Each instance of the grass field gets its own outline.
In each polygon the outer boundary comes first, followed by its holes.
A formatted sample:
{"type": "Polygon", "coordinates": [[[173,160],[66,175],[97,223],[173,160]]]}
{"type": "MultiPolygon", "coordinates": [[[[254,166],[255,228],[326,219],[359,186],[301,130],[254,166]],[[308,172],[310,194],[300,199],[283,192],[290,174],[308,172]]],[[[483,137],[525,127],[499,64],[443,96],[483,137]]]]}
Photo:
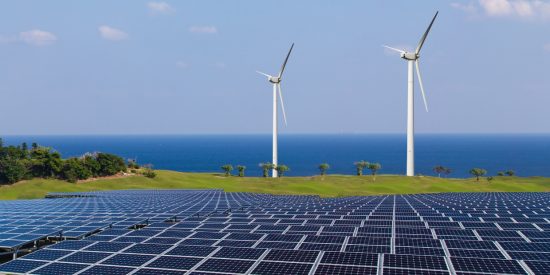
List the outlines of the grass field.
{"type": "Polygon", "coordinates": [[[157,171],[157,177],[153,179],[137,176],[100,180],[75,184],[57,180],[34,179],[0,187],[0,199],[24,199],[43,198],[47,192],[65,192],[128,189],[223,189],[229,192],[252,192],[278,194],[313,194],[328,197],[361,195],[394,194],[429,193],[446,192],[550,192],[550,178],[536,177],[525,178],[515,177],[497,177],[489,184],[484,178],[477,182],[473,179],[447,179],[432,177],[409,177],[389,175],[380,175],[374,183],[369,175],[360,177],[355,176],[333,175],[322,177],[291,177],[275,179],[269,178],[245,177],[224,177],[218,174],[198,173],[185,173],[170,171],[157,171]]]}

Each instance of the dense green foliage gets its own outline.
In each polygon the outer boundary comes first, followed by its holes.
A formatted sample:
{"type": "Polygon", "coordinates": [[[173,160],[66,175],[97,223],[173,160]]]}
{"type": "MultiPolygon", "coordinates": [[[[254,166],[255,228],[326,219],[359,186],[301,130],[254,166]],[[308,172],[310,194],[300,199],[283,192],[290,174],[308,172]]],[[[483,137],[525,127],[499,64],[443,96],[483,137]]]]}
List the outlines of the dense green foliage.
{"type": "Polygon", "coordinates": [[[92,177],[110,176],[126,170],[126,166],[123,159],[115,155],[105,153],[87,154],[79,158],[62,159],[60,154],[47,147],[42,147],[34,142],[30,150],[25,142],[19,146],[7,146],[6,148],[0,138],[0,184],[11,184],[25,179],[40,178],[49,178],[66,180],[70,182],[74,182],[92,177]]]}

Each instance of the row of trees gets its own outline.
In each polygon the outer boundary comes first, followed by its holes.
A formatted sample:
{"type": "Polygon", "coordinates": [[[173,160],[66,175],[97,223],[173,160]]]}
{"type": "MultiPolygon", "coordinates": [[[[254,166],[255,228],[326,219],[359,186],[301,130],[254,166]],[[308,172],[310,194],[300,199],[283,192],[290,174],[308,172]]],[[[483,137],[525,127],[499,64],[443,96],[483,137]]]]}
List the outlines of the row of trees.
{"type": "Polygon", "coordinates": [[[60,154],[47,147],[40,146],[36,143],[33,143],[30,149],[26,142],[18,146],[5,146],[0,137],[0,184],[13,183],[26,179],[39,178],[52,178],[65,180],[74,182],[92,177],[101,177],[113,175],[126,170],[126,165],[123,159],[115,155],[104,153],[85,154],[81,157],[77,158],[62,159],[60,154]]]}
{"type": "MultiPolygon", "coordinates": [[[[282,177],[286,172],[290,170],[288,166],[283,164],[275,165],[271,163],[268,162],[264,163],[260,163],[259,166],[262,170],[262,177],[268,177],[271,170],[274,169],[277,171],[279,177],[282,177]]],[[[354,163],[357,169],[357,175],[360,176],[363,174],[363,170],[366,168],[370,170],[374,180],[377,173],[382,167],[379,163],[370,163],[362,160],[354,163]]],[[[225,176],[231,176],[231,173],[234,169],[233,165],[229,164],[226,164],[220,167],[224,172],[225,176]]],[[[321,176],[326,175],[328,170],[330,169],[330,165],[327,163],[322,163],[317,167],[320,171],[321,176]]],[[[244,177],[244,173],[246,166],[241,165],[237,165],[238,175],[240,177],[244,177]]]]}

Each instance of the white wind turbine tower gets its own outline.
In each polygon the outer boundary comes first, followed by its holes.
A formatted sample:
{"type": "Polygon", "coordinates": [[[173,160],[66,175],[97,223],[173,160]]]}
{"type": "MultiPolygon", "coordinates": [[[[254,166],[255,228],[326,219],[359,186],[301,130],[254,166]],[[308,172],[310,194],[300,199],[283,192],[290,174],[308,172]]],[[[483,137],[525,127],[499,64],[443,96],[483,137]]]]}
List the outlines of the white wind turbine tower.
{"type": "Polygon", "coordinates": [[[275,168],[278,164],[278,114],[277,97],[277,93],[279,94],[279,98],[281,102],[281,107],[285,124],[287,124],[286,116],[282,94],[280,84],[282,80],[282,76],[286,65],[294,45],[293,43],[283,63],[280,71],[278,76],[272,76],[268,74],[258,71],[257,72],[267,77],[269,82],[273,83],[273,120],[272,153],[272,163],[274,167],[272,170],[272,177],[277,177],[278,175],[277,171],[275,168]]]}
{"type": "Polygon", "coordinates": [[[419,67],[419,53],[437,16],[438,12],[437,11],[426,31],[420,40],[415,52],[408,52],[384,45],[384,47],[400,53],[400,57],[408,61],[408,106],[407,129],[407,167],[406,176],[415,176],[414,168],[415,170],[414,159],[414,75],[414,68],[415,66],[424,104],[428,113],[428,109],[424,90],[419,67]]]}

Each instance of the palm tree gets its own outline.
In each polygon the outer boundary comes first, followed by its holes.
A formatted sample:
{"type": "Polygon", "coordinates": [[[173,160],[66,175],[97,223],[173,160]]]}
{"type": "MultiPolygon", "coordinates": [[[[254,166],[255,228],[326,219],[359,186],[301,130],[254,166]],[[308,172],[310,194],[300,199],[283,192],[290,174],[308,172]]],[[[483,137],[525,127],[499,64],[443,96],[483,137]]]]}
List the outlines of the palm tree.
{"type": "Polygon", "coordinates": [[[445,166],[438,165],[434,167],[433,170],[437,175],[438,173],[438,177],[441,177],[441,173],[444,173],[445,172],[447,168],[443,167],[445,166]]]}
{"type": "Polygon", "coordinates": [[[363,170],[369,166],[369,163],[363,160],[359,161],[354,163],[354,164],[357,170],[357,176],[362,176],[363,172],[363,170]]]}
{"type": "Polygon", "coordinates": [[[373,179],[374,182],[376,178],[376,175],[377,171],[381,169],[383,167],[378,163],[371,163],[368,165],[368,169],[371,170],[371,174],[373,179]]]}
{"type": "Polygon", "coordinates": [[[238,175],[240,177],[244,177],[244,172],[246,168],[246,166],[241,165],[237,165],[238,175]]]}
{"type": "Polygon", "coordinates": [[[291,170],[289,168],[289,167],[283,164],[279,165],[278,165],[274,168],[276,169],[278,173],[278,177],[283,177],[284,172],[291,170]]]}
{"type": "Polygon", "coordinates": [[[231,171],[234,169],[232,165],[230,164],[226,164],[220,167],[222,168],[220,169],[224,170],[225,174],[225,176],[229,176],[231,175],[231,171]]]}
{"type": "Polygon", "coordinates": [[[477,181],[479,181],[479,178],[487,173],[488,172],[484,169],[480,168],[474,168],[469,171],[469,173],[474,176],[475,176],[477,181]]]}
{"type": "Polygon", "coordinates": [[[263,176],[264,178],[268,177],[269,173],[269,171],[273,169],[274,167],[274,165],[272,163],[268,162],[266,163],[260,163],[259,166],[260,167],[262,168],[263,176]]]}
{"type": "Polygon", "coordinates": [[[323,163],[318,166],[318,167],[320,171],[322,177],[323,176],[327,173],[326,172],[330,167],[331,166],[327,163],[323,163]]]}

